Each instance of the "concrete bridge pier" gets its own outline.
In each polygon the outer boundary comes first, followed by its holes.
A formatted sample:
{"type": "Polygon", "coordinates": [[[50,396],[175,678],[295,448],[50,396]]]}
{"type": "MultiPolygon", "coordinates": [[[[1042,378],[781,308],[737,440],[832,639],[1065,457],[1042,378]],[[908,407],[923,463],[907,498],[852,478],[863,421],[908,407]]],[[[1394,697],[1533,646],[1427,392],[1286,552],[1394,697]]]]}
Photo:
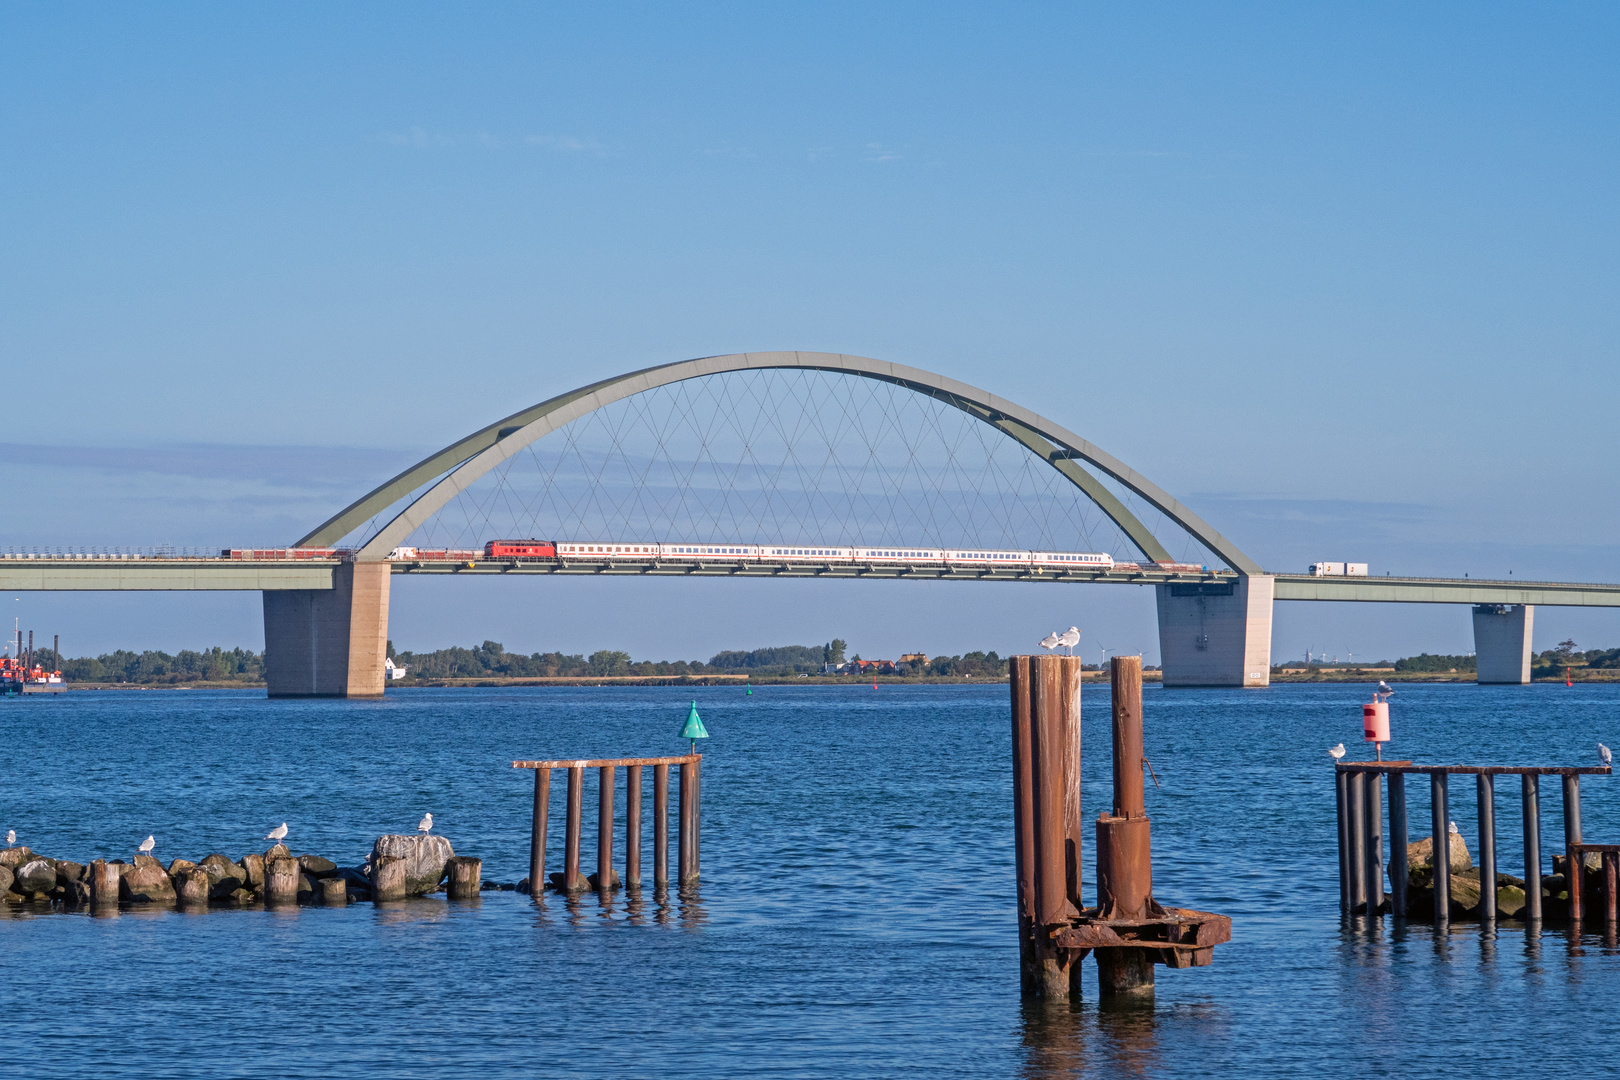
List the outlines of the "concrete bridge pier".
{"type": "Polygon", "coordinates": [[[380,698],[384,693],[390,574],[388,562],[344,562],[333,570],[333,589],[265,591],[263,597],[266,678],[269,697],[380,698]]]}
{"type": "Polygon", "coordinates": [[[1526,684],[1530,682],[1534,607],[1530,605],[1478,604],[1473,607],[1473,622],[1478,684],[1526,684]]]}
{"type": "Polygon", "coordinates": [[[1268,687],[1275,578],[1255,574],[1226,581],[1160,584],[1156,588],[1162,675],[1165,686],[1198,687],[1225,686],[1268,687]]]}

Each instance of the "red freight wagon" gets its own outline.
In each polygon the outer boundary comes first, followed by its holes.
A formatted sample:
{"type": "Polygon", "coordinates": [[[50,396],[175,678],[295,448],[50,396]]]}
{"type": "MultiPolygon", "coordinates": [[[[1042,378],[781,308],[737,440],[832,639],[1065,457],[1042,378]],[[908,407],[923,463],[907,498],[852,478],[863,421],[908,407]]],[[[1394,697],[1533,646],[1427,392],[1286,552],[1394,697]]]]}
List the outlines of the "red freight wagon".
{"type": "Polygon", "coordinates": [[[489,558],[506,558],[519,557],[556,558],[556,543],[530,539],[525,540],[495,540],[487,542],[484,549],[484,557],[489,558]]]}

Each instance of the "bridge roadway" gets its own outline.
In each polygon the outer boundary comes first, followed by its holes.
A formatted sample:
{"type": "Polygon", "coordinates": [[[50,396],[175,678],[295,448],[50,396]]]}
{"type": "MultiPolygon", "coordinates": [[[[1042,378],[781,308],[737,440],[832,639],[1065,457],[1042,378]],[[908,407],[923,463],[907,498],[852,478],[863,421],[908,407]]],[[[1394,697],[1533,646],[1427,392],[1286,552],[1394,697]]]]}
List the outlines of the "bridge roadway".
{"type": "MultiPolygon", "coordinates": [[[[1239,576],[1229,571],[1201,573],[1150,568],[1105,570],[927,567],[879,562],[848,564],[798,560],[776,563],[713,559],[630,559],[621,557],[610,560],[552,560],[392,561],[390,571],[395,575],[693,577],[988,581],[1154,585],[1235,583],[1239,576]]],[[[267,591],[331,589],[338,560],[261,561],[202,557],[99,557],[0,557],[0,591],[267,591]]],[[[1620,583],[1583,583],[1477,579],[1394,577],[1329,577],[1275,573],[1275,600],[1620,607],[1620,583]]]]}

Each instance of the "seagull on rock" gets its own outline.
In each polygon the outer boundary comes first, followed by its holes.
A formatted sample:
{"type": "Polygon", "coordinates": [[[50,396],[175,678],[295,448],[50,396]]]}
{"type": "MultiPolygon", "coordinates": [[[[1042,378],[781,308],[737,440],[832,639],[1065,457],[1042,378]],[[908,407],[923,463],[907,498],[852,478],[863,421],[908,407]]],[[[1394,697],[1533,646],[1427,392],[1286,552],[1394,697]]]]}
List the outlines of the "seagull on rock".
{"type": "Polygon", "coordinates": [[[139,854],[149,854],[155,847],[155,836],[149,835],[138,847],[139,854]]]}
{"type": "Polygon", "coordinates": [[[1067,648],[1069,656],[1073,656],[1073,647],[1079,643],[1081,634],[1077,627],[1072,626],[1057,639],[1057,644],[1067,648]]]}
{"type": "Polygon", "coordinates": [[[1346,750],[1344,743],[1342,742],[1327,750],[1331,757],[1337,762],[1345,756],[1346,750]]]}
{"type": "Polygon", "coordinates": [[[1050,651],[1058,646],[1060,636],[1055,630],[1039,641],[1039,646],[1044,649],[1050,651]]]}
{"type": "Polygon", "coordinates": [[[1448,832],[1452,835],[1460,835],[1460,832],[1454,820],[1448,823],[1448,832]]]}
{"type": "Polygon", "coordinates": [[[16,840],[16,835],[15,830],[8,830],[6,836],[6,840],[8,847],[14,847],[16,840]]]}
{"type": "Polygon", "coordinates": [[[1610,748],[1600,742],[1597,744],[1599,756],[1603,767],[1610,767],[1612,762],[1612,754],[1610,748]]]}
{"type": "Polygon", "coordinates": [[[269,832],[265,838],[280,843],[288,834],[288,826],[286,822],[283,823],[269,832]]]}
{"type": "Polygon", "coordinates": [[[433,820],[431,812],[424,815],[417,827],[418,831],[425,834],[431,832],[433,825],[433,820]]]}

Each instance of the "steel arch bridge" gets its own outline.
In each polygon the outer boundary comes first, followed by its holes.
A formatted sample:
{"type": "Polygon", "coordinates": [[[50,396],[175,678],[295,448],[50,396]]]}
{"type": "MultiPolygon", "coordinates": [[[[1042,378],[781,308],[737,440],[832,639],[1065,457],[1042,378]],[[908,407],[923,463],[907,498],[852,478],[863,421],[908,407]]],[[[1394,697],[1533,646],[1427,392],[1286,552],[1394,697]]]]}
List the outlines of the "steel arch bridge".
{"type": "Polygon", "coordinates": [[[447,446],[378,487],[307,533],[294,548],[327,548],[358,533],[354,546],[325,558],[68,557],[33,554],[0,555],[0,588],[11,590],[249,590],[263,593],[267,678],[271,696],[379,696],[382,692],[391,575],[423,573],[950,579],[1155,585],[1165,684],[1261,686],[1268,684],[1273,600],[1324,600],[1472,604],[1481,682],[1527,682],[1534,605],[1620,607],[1620,585],[1434,578],[1350,578],[1267,572],[1207,522],[1135,470],[1058,423],[978,388],[924,370],[863,357],[817,352],[759,352],[701,358],[647,368],[581,387],[508,416],[447,446]],[[767,566],[692,557],[633,557],[423,562],[390,555],[483,478],[547,435],[647,393],[727,373],[796,372],[845,376],[901,388],[993,429],[1100,510],[1144,559],[1140,564],[1059,570],[831,564],[807,560],[767,566]],[[1127,501],[1139,500],[1225,565],[1225,570],[1179,563],[1127,501]]]}

